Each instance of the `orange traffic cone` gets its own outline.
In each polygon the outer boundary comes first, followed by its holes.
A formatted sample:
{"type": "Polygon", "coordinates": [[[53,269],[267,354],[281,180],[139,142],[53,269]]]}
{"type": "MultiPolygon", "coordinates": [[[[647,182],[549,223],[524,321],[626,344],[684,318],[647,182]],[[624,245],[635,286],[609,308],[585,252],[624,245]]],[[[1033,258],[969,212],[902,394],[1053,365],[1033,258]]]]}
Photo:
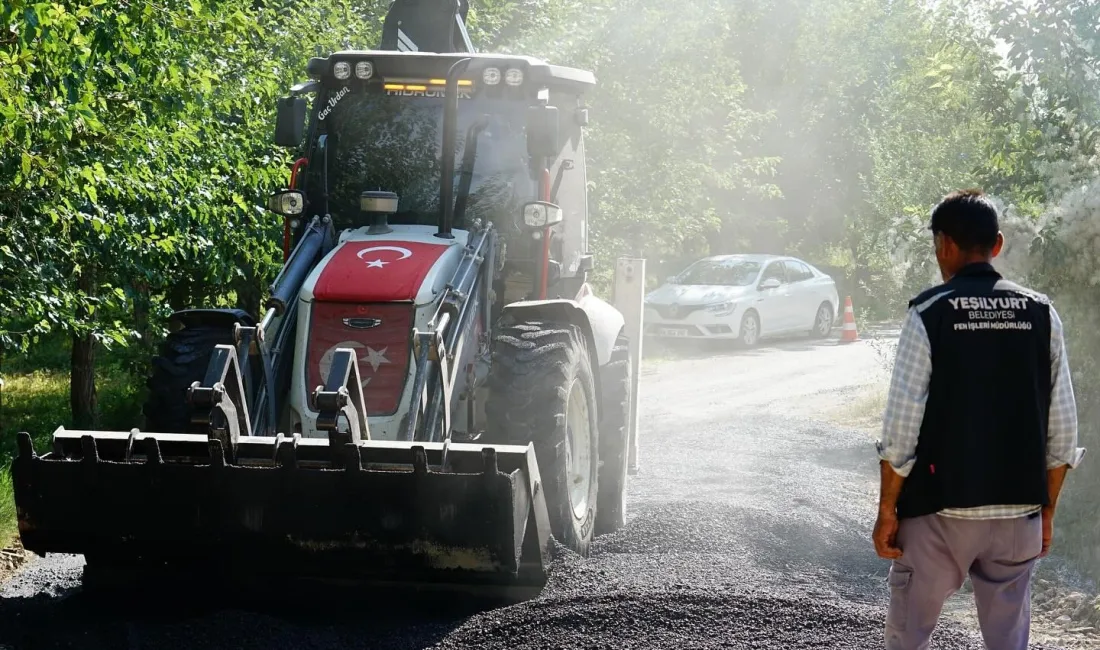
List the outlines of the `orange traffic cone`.
{"type": "Polygon", "coordinates": [[[851,297],[847,296],[845,302],[844,317],[840,343],[846,343],[853,342],[859,339],[856,325],[851,297]]]}

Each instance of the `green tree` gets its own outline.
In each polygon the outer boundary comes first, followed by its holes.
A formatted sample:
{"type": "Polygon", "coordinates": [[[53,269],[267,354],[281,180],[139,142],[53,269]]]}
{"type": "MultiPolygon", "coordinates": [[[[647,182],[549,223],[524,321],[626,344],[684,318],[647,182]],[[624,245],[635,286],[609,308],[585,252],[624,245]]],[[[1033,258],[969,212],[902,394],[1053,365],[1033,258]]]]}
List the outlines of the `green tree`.
{"type": "Polygon", "coordinates": [[[99,344],[126,343],[140,334],[157,338],[167,309],[242,302],[255,307],[258,287],[277,268],[279,223],[260,207],[263,196],[285,181],[289,156],[269,142],[275,99],[302,75],[313,47],[330,50],[355,41],[360,48],[373,46],[373,24],[349,19],[351,7],[340,2],[259,3],[243,8],[231,3],[199,0],[120,4],[94,0],[47,4],[5,0],[0,7],[5,37],[0,43],[0,238],[0,339],[7,348],[25,348],[45,334],[61,331],[71,336],[73,417],[78,426],[91,426],[95,415],[94,355],[99,344]]]}

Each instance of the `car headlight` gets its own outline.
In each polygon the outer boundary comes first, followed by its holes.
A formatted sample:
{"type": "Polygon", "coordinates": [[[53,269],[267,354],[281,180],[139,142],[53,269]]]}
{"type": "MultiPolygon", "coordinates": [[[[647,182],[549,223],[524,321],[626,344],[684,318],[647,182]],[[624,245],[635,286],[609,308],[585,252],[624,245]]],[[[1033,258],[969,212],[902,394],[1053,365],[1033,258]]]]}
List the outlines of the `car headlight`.
{"type": "Polygon", "coordinates": [[[731,315],[737,309],[737,303],[733,301],[729,301],[727,302],[719,303],[708,305],[706,308],[706,312],[714,315],[723,316],[731,315]]]}

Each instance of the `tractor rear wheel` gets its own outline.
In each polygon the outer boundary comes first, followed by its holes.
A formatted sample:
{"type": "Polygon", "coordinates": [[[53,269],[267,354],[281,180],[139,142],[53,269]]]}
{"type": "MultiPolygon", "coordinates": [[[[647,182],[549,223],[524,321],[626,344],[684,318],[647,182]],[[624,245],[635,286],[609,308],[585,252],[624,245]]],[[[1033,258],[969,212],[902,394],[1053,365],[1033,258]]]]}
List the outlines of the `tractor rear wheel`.
{"type": "Polygon", "coordinates": [[[502,328],[495,341],[486,408],[488,442],[525,445],[533,443],[546,501],[553,536],[562,544],[581,555],[587,555],[594,533],[598,496],[599,448],[594,376],[586,343],[581,331],[572,324],[531,321],[502,328]]]}
{"type": "Polygon", "coordinates": [[[628,339],[621,333],[612,351],[610,361],[600,369],[601,397],[599,423],[601,468],[599,474],[599,485],[595,534],[599,535],[614,532],[626,523],[626,489],[630,448],[628,422],[630,415],[630,393],[632,381],[632,371],[628,339]]]}
{"type": "Polygon", "coordinates": [[[193,382],[203,380],[215,347],[220,344],[234,345],[233,330],[224,326],[194,325],[170,333],[160,347],[159,355],[152,359],[152,371],[147,383],[149,394],[143,409],[145,417],[145,430],[158,433],[182,433],[189,431],[190,417],[187,401],[187,390],[193,382]]]}

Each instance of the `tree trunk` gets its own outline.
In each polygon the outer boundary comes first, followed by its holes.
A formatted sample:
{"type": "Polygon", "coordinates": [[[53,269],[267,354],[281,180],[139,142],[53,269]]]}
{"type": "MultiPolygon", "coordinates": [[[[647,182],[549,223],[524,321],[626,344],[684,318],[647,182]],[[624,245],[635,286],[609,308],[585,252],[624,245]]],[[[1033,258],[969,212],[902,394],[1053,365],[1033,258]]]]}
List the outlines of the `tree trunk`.
{"type": "Polygon", "coordinates": [[[82,335],[77,334],[72,337],[71,382],[70,389],[73,426],[77,429],[94,430],[97,410],[97,399],[95,383],[95,340],[90,334],[82,335]]]}
{"type": "MultiPolygon", "coordinates": [[[[97,399],[95,383],[95,340],[90,333],[82,333],[74,332],[72,336],[72,347],[70,367],[70,398],[73,427],[77,429],[94,429],[96,424],[97,406],[97,399]]],[[[86,266],[81,269],[77,282],[78,292],[83,295],[91,295],[94,285],[93,268],[86,266]]],[[[82,308],[78,314],[81,319],[90,317],[82,308]]]]}
{"type": "Polygon", "coordinates": [[[143,280],[138,280],[133,283],[133,306],[134,328],[139,334],[141,338],[140,346],[144,348],[152,347],[152,326],[149,315],[150,309],[149,284],[143,280]]]}
{"type": "Polygon", "coordinates": [[[190,297],[184,282],[180,281],[171,283],[166,292],[166,299],[172,311],[179,311],[187,308],[191,306],[189,303],[190,297]]]}
{"type": "Polygon", "coordinates": [[[4,408],[4,402],[3,398],[4,392],[4,384],[3,363],[5,359],[5,348],[3,340],[0,338],[0,435],[5,434],[4,425],[4,420],[2,416],[5,413],[4,408]]]}
{"type": "Polygon", "coordinates": [[[155,336],[151,314],[150,286],[143,278],[133,282],[132,289],[133,302],[132,307],[134,327],[140,338],[132,348],[124,353],[127,370],[137,376],[148,376],[151,357],[155,355],[158,341],[155,336]]]}
{"type": "Polygon", "coordinates": [[[254,317],[257,321],[261,319],[263,315],[260,311],[261,307],[262,293],[260,286],[260,281],[253,267],[249,265],[245,270],[244,277],[235,281],[233,288],[236,294],[237,301],[237,308],[242,309],[254,317]]]}

